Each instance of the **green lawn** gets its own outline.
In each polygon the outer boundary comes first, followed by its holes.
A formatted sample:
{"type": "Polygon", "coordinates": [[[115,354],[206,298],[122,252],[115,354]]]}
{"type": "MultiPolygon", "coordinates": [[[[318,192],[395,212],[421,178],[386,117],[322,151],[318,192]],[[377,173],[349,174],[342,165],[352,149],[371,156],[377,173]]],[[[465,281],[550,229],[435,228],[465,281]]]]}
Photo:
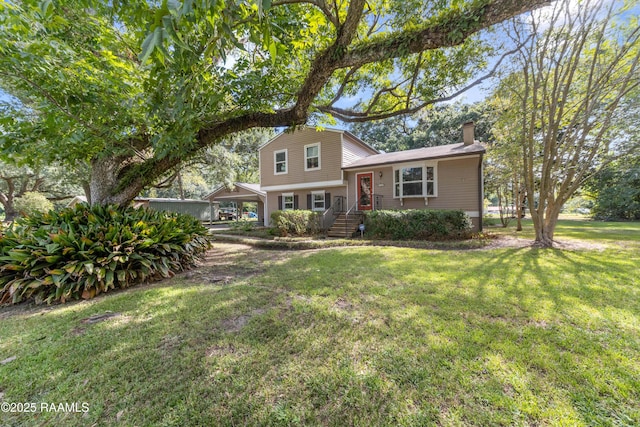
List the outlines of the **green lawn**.
{"type": "MultiPolygon", "coordinates": [[[[585,218],[583,219],[563,219],[559,220],[556,230],[556,239],[562,240],[571,239],[577,239],[607,244],[612,244],[616,245],[623,244],[623,246],[640,248],[640,222],[613,222],[593,221],[585,218]]],[[[506,229],[497,225],[484,228],[484,230],[501,235],[511,235],[533,240],[535,236],[531,219],[523,219],[523,229],[520,233],[515,231],[516,221],[512,220],[506,229]]],[[[499,225],[499,219],[492,218],[492,222],[499,225]]]]}
{"type": "Polygon", "coordinates": [[[460,251],[365,247],[289,253],[221,244],[213,255],[215,264],[164,282],[102,297],[93,301],[46,308],[1,309],[0,314],[0,361],[16,355],[16,359],[0,366],[0,399],[4,402],[88,402],[89,413],[2,414],[0,425],[224,425],[330,425],[334,426],[503,425],[640,425],[640,253],[634,248],[612,248],[601,251],[540,250],[531,248],[460,251]],[[90,325],[81,320],[110,311],[122,315],[90,325]]]}

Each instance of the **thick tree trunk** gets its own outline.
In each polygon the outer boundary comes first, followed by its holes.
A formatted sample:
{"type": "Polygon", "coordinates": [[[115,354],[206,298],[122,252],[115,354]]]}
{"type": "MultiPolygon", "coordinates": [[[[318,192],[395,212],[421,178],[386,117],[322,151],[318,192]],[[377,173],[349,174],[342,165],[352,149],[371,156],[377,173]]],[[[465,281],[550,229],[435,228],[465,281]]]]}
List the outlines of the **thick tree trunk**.
{"type": "Polygon", "coordinates": [[[14,203],[11,203],[6,206],[4,206],[5,212],[5,217],[4,221],[9,222],[14,221],[18,214],[18,212],[14,209],[13,204],[14,203]]]}
{"type": "Polygon", "coordinates": [[[142,180],[137,179],[130,182],[123,182],[121,178],[125,163],[122,158],[105,158],[93,159],[91,163],[92,171],[89,185],[90,193],[89,201],[91,205],[100,205],[113,204],[125,206],[131,202],[142,190],[142,180]]]}
{"type": "Polygon", "coordinates": [[[540,208],[535,212],[532,211],[532,220],[535,216],[534,223],[535,234],[536,236],[534,246],[544,248],[553,248],[555,231],[562,203],[554,202],[548,205],[544,210],[540,208]]]}
{"type": "Polygon", "coordinates": [[[3,207],[5,216],[4,221],[12,221],[16,218],[17,214],[14,208],[14,202],[13,204],[14,199],[13,194],[10,193],[6,195],[4,194],[0,194],[0,203],[3,207]]]}
{"type": "Polygon", "coordinates": [[[82,188],[86,198],[88,204],[90,205],[92,204],[91,200],[91,189],[90,182],[88,181],[83,180],[81,183],[82,188]]]}
{"type": "Polygon", "coordinates": [[[4,194],[0,193],[0,203],[3,207],[5,216],[4,221],[12,221],[16,218],[18,213],[14,210],[15,187],[14,183],[12,179],[5,178],[6,183],[7,181],[8,191],[4,194]]]}
{"type": "Polygon", "coordinates": [[[535,239],[534,246],[544,248],[549,248],[553,247],[553,239],[555,227],[549,228],[543,225],[535,230],[536,235],[535,239]]]}

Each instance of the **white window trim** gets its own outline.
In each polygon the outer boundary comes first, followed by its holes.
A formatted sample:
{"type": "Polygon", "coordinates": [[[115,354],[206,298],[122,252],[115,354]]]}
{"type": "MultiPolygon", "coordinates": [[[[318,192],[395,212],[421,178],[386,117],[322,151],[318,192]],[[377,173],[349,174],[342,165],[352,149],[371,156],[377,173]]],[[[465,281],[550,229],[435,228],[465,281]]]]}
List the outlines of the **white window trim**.
{"type": "MultiPolygon", "coordinates": [[[[419,198],[438,197],[438,181],[437,162],[421,162],[419,163],[410,163],[395,165],[393,168],[393,198],[401,200],[407,198],[419,198]],[[400,170],[400,177],[402,177],[401,169],[412,168],[416,168],[418,167],[422,168],[423,177],[422,184],[422,195],[417,195],[405,196],[401,194],[396,195],[396,187],[397,183],[395,177],[396,171],[400,170]],[[427,182],[433,182],[434,193],[430,195],[426,195],[427,189],[427,182]],[[432,181],[427,181],[427,167],[432,167],[434,176],[432,181]]],[[[402,191],[402,186],[400,186],[400,194],[402,191]]]]}
{"type": "Polygon", "coordinates": [[[282,209],[283,211],[290,210],[294,210],[295,208],[295,201],[294,194],[295,193],[292,192],[288,193],[283,193],[281,194],[282,198],[282,209]],[[291,208],[287,208],[286,205],[286,199],[287,197],[291,197],[291,208]]]}
{"type": "Polygon", "coordinates": [[[282,150],[278,150],[274,151],[274,175],[283,175],[288,174],[288,169],[289,171],[288,164],[288,149],[280,149],[282,150]],[[285,160],[284,162],[285,166],[285,171],[283,172],[278,172],[277,169],[277,154],[284,152],[285,154],[285,160]]]}
{"type": "Polygon", "coordinates": [[[312,203],[311,210],[314,211],[319,211],[324,212],[326,209],[326,193],[323,189],[322,191],[312,191],[311,194],[311,205],[312,203]],[[315,207],[314,195],[322,195],[323,199],[323,207],[320,209],[315,207]]]}
{"type": "Polygon", "coordinates": [[[435,164],[433,164],[425,163],[425,170],[424,168],[425,177],[423,185],[425,197],[437,197],[437,168],[435,164]],[[427,172],[426,168],[428,167],[432,167],[433,169],[433,180],[429,181],[428,179],[427,181],[427,172]],[[429,195],[426,195],[428,182],[432,182],[433,184],[433,194],[429,195]]]}
{"type": "Polygon", "coordinates": [[[349,184],[348,181],[340,180],[334,180],[330,181],[316,181],[305,183],[292,184],[269,186],[261,186],[261,190],[267,192],[293,191],[294,190],[306,190],[318,188],[345,187],[349,184]]]}
{"type": "Polygon", "coordinates": [[[313,171],[320,170],[321,168],[321,144],[322,143],[318,142],[317,143],[309,144],[304,146],[304,170],[307,171],[313,171]],[[314,168],[308,168],[307,165],[307,159],[308,161],[307,152],[307,148],[312,147],[317,145],[318,149],[318,167],[314,168]]]}

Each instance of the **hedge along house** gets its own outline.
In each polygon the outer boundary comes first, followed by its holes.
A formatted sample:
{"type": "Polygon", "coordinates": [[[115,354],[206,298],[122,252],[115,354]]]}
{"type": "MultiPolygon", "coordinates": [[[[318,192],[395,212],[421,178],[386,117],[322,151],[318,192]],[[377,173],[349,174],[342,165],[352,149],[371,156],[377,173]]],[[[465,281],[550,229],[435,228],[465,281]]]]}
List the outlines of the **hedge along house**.
{"type": "Polygon", "coordinates": [[[322,213],[322,224],[330,236],[350,235],[357,227],[364,212],[376,209],[441,209],[465,211],[471,219],[475,230],[481,230],[483,198],[483,155],[486,149],[474,139],[474,123],[466,123],[463,127],[463,142],[454,144],[382,154],[347,131],[331,130],[318,131],[308,128],[278,135],[260,148],[260,188],[265,194],[264,215],[267,221],[275,210],[308,209],[322,213]]]}

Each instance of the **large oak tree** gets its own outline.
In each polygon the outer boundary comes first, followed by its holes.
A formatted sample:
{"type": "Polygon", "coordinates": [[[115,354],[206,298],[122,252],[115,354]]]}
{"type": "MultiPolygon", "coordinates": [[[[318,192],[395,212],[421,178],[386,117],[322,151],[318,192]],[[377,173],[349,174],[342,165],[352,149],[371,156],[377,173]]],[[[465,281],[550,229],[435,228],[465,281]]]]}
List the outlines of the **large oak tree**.
{"type": "Polygon", "coordinates": [[[477,36],[482,30],[548,2],[544,0],[453,0],[449,1],[405,0],[263,0],[226,1],[200,0],[150,2],[145,0],[103,2],[88,0],[42,1],[26,0],[0,3],[0,83],[4,90],[18,98],[21,107],[38,120],[32,139],[18,141],[5,133],[2,138],[5,155],[31,144],[51,159],[69,162],[91,161],[91,203],[127,203],[141,191],[204,148],[221,142],[225,138],[253,128],[302,125],[321,116],[354,122],[412,112],[463,89],[475,73],[485,68],[491,49],[477,36]]]}

